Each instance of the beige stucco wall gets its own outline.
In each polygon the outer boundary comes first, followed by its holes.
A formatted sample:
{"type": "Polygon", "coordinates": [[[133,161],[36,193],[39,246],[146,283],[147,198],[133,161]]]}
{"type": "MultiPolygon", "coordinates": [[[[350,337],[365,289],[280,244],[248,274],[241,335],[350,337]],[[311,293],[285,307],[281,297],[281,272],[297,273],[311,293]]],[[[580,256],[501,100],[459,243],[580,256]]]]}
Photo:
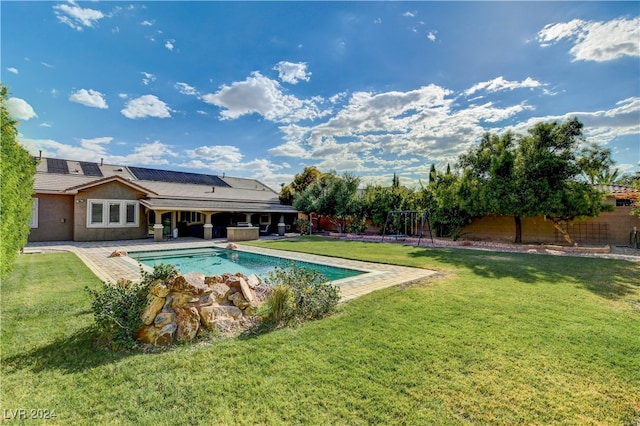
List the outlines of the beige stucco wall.
{"type": "Polygon", "coordinates": [[[81,191],[74,197],[75,212],[74,213],[74,241],[96,241],[119,240],[147,238],[148,230],[146,215],[142,206],[139,207],[139,223],[137,227],[111,227],[89,228],[86,226],[87,220],[87,212],[88,204],[87,200],[94,199],[138,200],[144,195],[139,192],[132,189],[118,182],[110,182],[103,185],[81,191]]]}
{"type": "Polygon", "coordinates": [[[72,196],[66,195],[57,195],[39,194],[33,198],[38,198],[38,228],[31,228],[28,240],[33,242],[46,241],[69,241],[73,239],[73,214],[74,200],[72,196]]]}
{"type": "Polygon", "coordinates": [[[259,240],[259,227],[227,227],[227,237],[228,241],[242,241],[259,240]]]}
{"type": "MultiPolygon", "coordinates": [[[[602,244],[623,245],[628,244],[629,234],[634,227],[640,228],[640,218],[630,215],[632,207],[616,207],[613,212],[606,212],[595,218],[582,221],[575,221],[569,228],[569,233],[573,239],[581,244],[602,244]]],[[[512,216],[487,215],[481,218],[476,219],[462,229],[463,238],[476,239],[485,239],[514,242],[515,236],[515,222],[512,216]]],[[[551,222],[541,216],[532,218],[522,218],[522,243],[561,243],[565,242],[553,226],[551,222]]]]}

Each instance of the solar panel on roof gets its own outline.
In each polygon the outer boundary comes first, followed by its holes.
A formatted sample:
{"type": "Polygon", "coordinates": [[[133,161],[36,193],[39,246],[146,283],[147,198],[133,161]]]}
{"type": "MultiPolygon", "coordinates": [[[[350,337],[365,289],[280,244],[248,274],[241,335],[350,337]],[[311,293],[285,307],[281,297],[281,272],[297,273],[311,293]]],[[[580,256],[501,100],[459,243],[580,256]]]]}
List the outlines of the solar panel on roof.
{"type": "Polygon", "coordinates": [[[103,177],[103,174],[97,164],[98,163],[88,162],[82,162],[81,160],[80,165],[84,174],[84,175],[88,176],[103,177]]]}
{"type": "Polygon", "coordinates": [[[69,170],[68,168],[67,161],[59,159],[47,158],[47,169],[49,173],[69,174],[69,170]]]}
{"type": "Polygon", "coordinates": [[[144,180],[190,184],[198,184],[222,187],[229,187],[229,185],[217,176],[211,175],[193,173],[143,168],[130,166],[129,169],[138,180],[144,180]]]}

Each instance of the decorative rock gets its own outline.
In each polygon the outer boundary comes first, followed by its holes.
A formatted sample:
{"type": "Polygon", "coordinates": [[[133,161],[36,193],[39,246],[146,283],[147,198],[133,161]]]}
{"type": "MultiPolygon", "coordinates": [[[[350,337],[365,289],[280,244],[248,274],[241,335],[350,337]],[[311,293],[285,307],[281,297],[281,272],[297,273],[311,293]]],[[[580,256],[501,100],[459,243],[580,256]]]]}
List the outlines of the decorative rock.
{"type": "Polygon", "coordinates": [[[177,328],[175,338],[179,341],[190,341],[196,336],[200,322],[200,318],[198,311],[195,307],[190,307],[182,306],[182,307],[175,307],[177,328]]]}
{"type": "Polygon", "coordinates": [[[124,257],[128,256],[128,254],[126,250],[121,248],[113,251],[109,256],[110,258],[115,257],[124,257]]]}
{"type": "Polygon", "coordinates": [[[273,292],[273,288],[269,286],[262,284],[258,285],[260,286],[255,287],[254,291],[255,293],[255,303],[259,303],[267,299],[268,296],[273,292]]]}
{"type": "Polygon", "coordinates": [[[160,297],[155,296],[150,294],[147,301],[147,305],[141,316],[141,319],[144,325],[149,325],[154,322],[155,317],[160,311],[163,307],[165,303],[165,299],[160,297]]]}
{"type": "Polygon", "coordinates": [[[235,250],[239,247],[237,245],[233,243],[228,243],[230,244],[227,244],[226,248],[231,250],[235,250]]]}
{"type": "Polygon", "coordinates": [[[243,296],[241,292],[239,292],[230,296],[229,299],[236,306],[240,309],[244,309],[251,305],[250,304],[243,296]]]}
{"type": "Polygon", "coordinates": [[[169,290],[166,286],[162,280],[157,280],[153,282],[149,291],[150,294],[159,297],[163,298],[167,296],[169,294],[169,290]]]}
{"type": "Polygon", "coordinates": [[[204,279],[204,283],[209,286],[211,286],[218,283],[224,283],[226,279],[224,278],[220,275],[214,275],[212,276],[206,276],[204,279]]]}
{"type": "Polygon", "coordinates": [[[226,279],[225,284],[231,288],[236,288],[240,289],[241,284],[240,283],[241,277],[235,276],[237,275],[231,275],[226,279]]]}
{"type": "Polygon", "coordinates": [[[205,294],[201,296],[197,302],[197,306],[210,306],[214,304],[215,300],[212,296],[212,294],[205,294]]]}
{"type": "Polygon", "coordinates": [[[247,283],[249,287],[253,289],[259,285],[260,285],[261,282],[258,276],[254,274],[252,274],[247,277],[246,278],[246,283],[247,283]]]}
{"type": "Polygon", "coordinates": [[[172,308],[181,307],[189,304],[196,303],[200,298],[191,293],[173,292],[167,298],[168,301],[170,298],[170,304],[172,308]]]}
{"type": "Polygon", "coordinates": [[[244,278],[240,277],[239,280],[240,284],[240,288],[245,299],[249,302],[253,302],[254,298],[250,288],[249,286],[244,279],[244,278]]]}
{"type": "Polygon", "coordinates": [[[217,302],[221,302],[227,299],[228,295],[229,295],[230,289],[226,284],[220,283],[216,283],[212,285],[211,286],[212,291],[211,295],[217,302]]]}
{"type": "Polygon", "coordinates": [[[170,281],[167,286],[170,290],[176,292],[191,293],[197,296],[204,294],[211,293],[211,289],[204,283],[204,276],[201,274],[193,273],[189,273],[177,277],[170,281]]]}
{"type": "MultiPolygon", "coordinates": [[[[272,289],[261,282],[260,278],[254,275],[245,278],[241,273],[234,274],[227,273],[205,277],[201,274],[188,274],[164,281],[158,280],[151,284],[148,297],[148,303],[141,317],[143,323],[135,337],[142,342],[159,346],[169,345],[176,341],[191,341],[205,330],[216,330],[223,335],[234,335],[255,325],[257,320],[254,315],[259,304],[271,293],[272,289]]],[[[129,285],[129,282],[122,281],[119,285],[129,285]]]]}
{"type": "Polygon", "coordinates": [[[177,325],[174,323],[170,323],[166,325],[159,331],[154,343],[157,346],[166,346],[170,345],[173,341],[174,335],[177,329],[177,325]]]}
{"type": "Polygon", "coordinates": [[[168,324],[173,323],[175,320],[175,315],[174,313],[166,312],[161,312],[156,315],[154,322],[154,325],[159,328],[161,328],[168,324]]]}
{"type": "Polygon", "coordinates": [[[154,326],[146,325],[142,325],[139,329],[136,335],[136,339],[145,343],[150,343],[148,344],[154,343],[158,335],[158,330],[154,326]]]}

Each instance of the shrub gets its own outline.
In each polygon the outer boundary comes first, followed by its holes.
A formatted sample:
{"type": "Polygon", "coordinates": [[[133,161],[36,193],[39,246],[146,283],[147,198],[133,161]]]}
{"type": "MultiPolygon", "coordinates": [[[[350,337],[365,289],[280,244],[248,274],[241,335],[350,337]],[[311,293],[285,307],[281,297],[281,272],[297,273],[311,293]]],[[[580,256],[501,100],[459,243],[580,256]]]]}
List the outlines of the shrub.
{"type": "Polygon", "coordinates": [[[141,269],[142,280],[138,282],[133,282],[126,280],[121,280],[114,284],[109,282],[104,282],[101,291],[85,288],[93,298],[91,306],[96,324],[102,340],[107,346],[114,350],[132,349],[135,345],[135,335],[142,324],[141,316],[146,306],[149,289],[152,283],[158,280],[164,280],[176,276],[178,272],[173,265],[159,264],[154,267],[153,271],[149,273],[141,269]]]}
{"type": "Polygon", "coordinates": [[[6,105],[8,94],[7,88],[0,83],[0,115],[1,133],[0,156],[0,236],[0,279],[6,278],[10,272],[20,250],[26,244],[30,230],[29,224],[32,212],[33,177],[36,171],[35,162],[31,156],[16,140],[18,122],[12,119],[6,105]]]}
{"type": "Polygon", "coordinates": [[[321,318],[334,311],[340,299],[338,287],[330,283],[325,276],[313,269],[300,267],[293,263],[285,267],[277,267],[273,272],[269,273],[265,280],[268,285],[274,287],[274,291],[265,302],[263,310],[263,319],[275,325],[285,325],[294,321],[301,322],[321,318]]]}
{"type": "Polygon", "coordinates": [[[309,234],[310,228],[310,223],[308,220],[302,219],[297,219],[294,221],[294,225],[298,230],[300,234],[309,234]]]}

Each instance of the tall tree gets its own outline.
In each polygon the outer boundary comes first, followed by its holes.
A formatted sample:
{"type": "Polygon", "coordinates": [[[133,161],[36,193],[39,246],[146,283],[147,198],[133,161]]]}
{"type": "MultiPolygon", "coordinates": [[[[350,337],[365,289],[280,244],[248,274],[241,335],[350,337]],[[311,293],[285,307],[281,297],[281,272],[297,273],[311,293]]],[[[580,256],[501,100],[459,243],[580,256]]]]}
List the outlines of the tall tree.
{"type": "Polygon", "coordinates": [[[436,169],[434,164],[432,162],[430,169],[428,182],[430,186],[435,184],[437,175],[436,169]]]}
{"type": "Polygon", "coordinates": [[[592,184],[598,184],[605,185],[612,184],[618,178],[619,170],[613,167],[615,163],[612,157],[611,150],[594,143],[584,148],[580,152],[577,163],[586,179],[592,184]]]}
{"type": "Polygon", "coordinates": [[[339,232],[345,232],[347,221],[361,218],[362,212],[362,201],[358,194],[358,187],[360,183],[360,179],[351,173],[345,173],[340,177],[332,173],[322,175],[319,180],[313,183],[305,189],[299,197],[296,197],[293,204],[295,208],[307,214],[314,213],[325,217],[337,227],[339,232]]]}
{"type": "Polygon", "coordinates": [[[314,166],[305,167],[301,174],[296,174],[293,181],[288,185],[283,185],[280,192],[279,197],[281,204],[288,205],[292,205],[294,200],[295,196],[301,194],[308,187],[315,182],[318,181],[323,174],[314,166]]]}
{"type": "Polygon", "coordinates": [[[509,133],[501,137],[485,135],[478,146],[461,156],[460,165],[465,168],[463,180],[460,186],[462,207],[476,215],[493,213],[513,216],[515,221],[515,242],[522,242],[522,228],[521,217],[533,217],[541,215],[549,219],[568,243],[574,244],[568,232],[568,224],[579,217],[592,217],[609,208],[603,204],[604,195],[599,189],[584,179],[586,163],[592,166],[598,162],[583,160],[589,153],[585,151],[577,156],[578,146],[582,139],[582,124],[576,117],[564,123],[540,123],[529,130],[527,135],[519,137],[509,133]]]}
{"type": "Polygon", "coordinates": [[[27,240],[29,232],[29,224],[32,212],[33,178],[35,171],[35,162],[28,152],[17,143],[16,139],[18,123],[11,117],[6,107],[6,101],[8,94],[6,87],[0,83],[0,114],[1,132],[0,179],[0,278],[5,278],[11,270],[19,251],[23,247],[27,240]]]}

